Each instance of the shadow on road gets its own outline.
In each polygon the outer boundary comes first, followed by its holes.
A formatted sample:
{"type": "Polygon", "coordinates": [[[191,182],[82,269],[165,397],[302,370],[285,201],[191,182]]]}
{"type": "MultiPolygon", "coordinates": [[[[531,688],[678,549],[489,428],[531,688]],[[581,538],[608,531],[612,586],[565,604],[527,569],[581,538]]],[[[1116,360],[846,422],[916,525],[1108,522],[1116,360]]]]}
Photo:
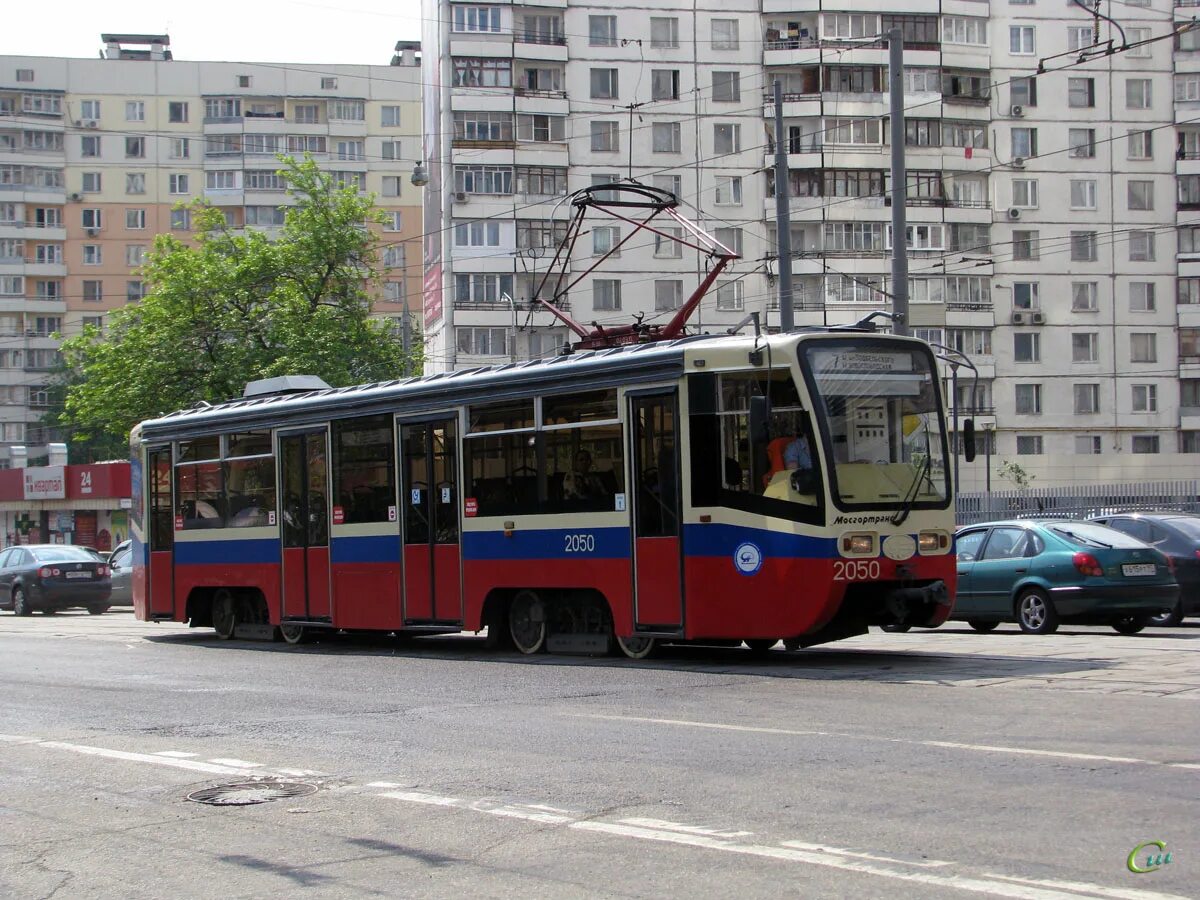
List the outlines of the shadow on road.
{"type": "MultiPolygon", "coordinates": [[[[391,635],[327,632],[300,646],[240,640],[222,641],[206,628],[190,632],[148,636],[144,639],[162,644],[185,644],[213,651],[273,653],[298,655],[390,657],[409,660],[474,661],[495,665],[639,668],[814,680],[852,680],[956,682],[966,680],[1061,676],[1111,669],[1114,661],[1094,656],[1094,642],[1088,649],[1078,645],[1079,655],[1062,656],[1074,649],[1072,637],[1098,638],[1100,631],[1067,631],[1039,640],[1054,641],[1056,656],[1047,656],[980,653],[977,643],[956,651],[955,634],[981,637],[968,630],[940,629],[936,634],[946,637],[944,649],[906,646],[909,635],[885,636],[896,643],[894,649],[862,648],[834,643],[787,653],[781,646],[760,655],[742,648],[693,645],[664,645],[652,659],[636,661],[617,656],[529,655],[487,649],[483,637],[464,634],[398,638],[391,635]]],[[[1001,644],[1021,633],[999,631],[986,638],[1001,644]]],[[[1191,633],[1170,635],[1184,639],[1200,638],[1200,628],[1191,633]]]]}

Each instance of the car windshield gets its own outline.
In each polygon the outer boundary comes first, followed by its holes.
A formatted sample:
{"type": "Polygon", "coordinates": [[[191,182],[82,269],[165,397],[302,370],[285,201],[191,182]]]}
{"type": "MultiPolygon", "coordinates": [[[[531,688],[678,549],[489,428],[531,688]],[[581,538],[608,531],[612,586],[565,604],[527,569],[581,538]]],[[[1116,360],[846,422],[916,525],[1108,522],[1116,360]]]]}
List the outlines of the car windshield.
{"type": "Polygon", "coordinates": [[[43,562],[68,561],[85,561],[94,562],[98,559],[95,554],[81,547],[65,545],[60,547],[37,548],[31,551],[36,561],[43,562]]]}
{"type": "Polygon", "coordinates": [[[812,384],[816,407],[828,455],[833,460],[833,489],[843,507],[901,508],[909,505],[943,507],[949,500],[949,478],[945,452],[945,439],[932,357],[924,346],[862,338],[854,340],[813,342],[805,346],[802,360],[812,384]]]}
{"type": "Polygon", "coordinates": [[[1147,546],[1144,542],[1109,527],[1095,524],[1070,522],[1049,526],[1047,530],[1077,546],[1123,549],[1143,548],[1147,546]]]}

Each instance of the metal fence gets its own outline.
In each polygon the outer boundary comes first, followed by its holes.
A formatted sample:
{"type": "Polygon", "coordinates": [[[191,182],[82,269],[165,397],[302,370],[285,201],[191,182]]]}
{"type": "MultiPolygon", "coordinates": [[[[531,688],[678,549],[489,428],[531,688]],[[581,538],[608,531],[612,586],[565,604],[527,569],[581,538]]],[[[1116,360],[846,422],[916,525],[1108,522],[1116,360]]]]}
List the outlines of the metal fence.
{"type": "Polygon", "coordinates": [[[1200,514],[1200,480],[1150,482],[1110,485],[1084,485],[1056,488],[1039,488],[959,493],[956,499],[957,524],[964,525],[1001,519],[1034,517],[1079,518],[1135,510],[1169,510],[1200,514]]]}

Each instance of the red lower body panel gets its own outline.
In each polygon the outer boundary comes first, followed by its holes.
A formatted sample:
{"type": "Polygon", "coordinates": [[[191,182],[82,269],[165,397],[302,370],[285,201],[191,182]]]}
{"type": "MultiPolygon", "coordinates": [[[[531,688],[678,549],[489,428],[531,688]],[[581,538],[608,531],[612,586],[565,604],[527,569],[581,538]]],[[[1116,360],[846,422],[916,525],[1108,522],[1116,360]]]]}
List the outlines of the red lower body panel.
{"type": "Polygon", "coordinates": [[[402,624],[400,601],[400,573],[395,563],[338,563],[333,566],[333,581],[335,592],[335,611],[334,623],[338,628],[388,631],[400,628],[402,624]]]}
{"type": "Polygon", "coordinates": [[[678,536],[636,538],[636,620],[639,625],[666,626],[679,626],[682,621],[683,591],[681,583],[680,542],[678,536]]]}

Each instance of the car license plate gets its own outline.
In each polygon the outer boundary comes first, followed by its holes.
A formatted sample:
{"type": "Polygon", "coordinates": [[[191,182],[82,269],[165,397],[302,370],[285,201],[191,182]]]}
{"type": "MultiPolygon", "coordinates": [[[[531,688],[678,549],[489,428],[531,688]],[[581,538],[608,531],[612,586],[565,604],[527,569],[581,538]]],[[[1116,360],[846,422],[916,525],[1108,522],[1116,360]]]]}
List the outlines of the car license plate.
{"type": "Polygon", "coordinates": [[[1155,564],[1126,564],[1122,566],[1122,571],[1125,576],[1151,576],[1155,575],[1157,570],[1155,564]]]}
{"type": "Polygon", "coordinates": [[[91,578],[93,573],[87,571],[73,571],[65,573],[65,577],[69,579],[78,579],[91,578]]]}

